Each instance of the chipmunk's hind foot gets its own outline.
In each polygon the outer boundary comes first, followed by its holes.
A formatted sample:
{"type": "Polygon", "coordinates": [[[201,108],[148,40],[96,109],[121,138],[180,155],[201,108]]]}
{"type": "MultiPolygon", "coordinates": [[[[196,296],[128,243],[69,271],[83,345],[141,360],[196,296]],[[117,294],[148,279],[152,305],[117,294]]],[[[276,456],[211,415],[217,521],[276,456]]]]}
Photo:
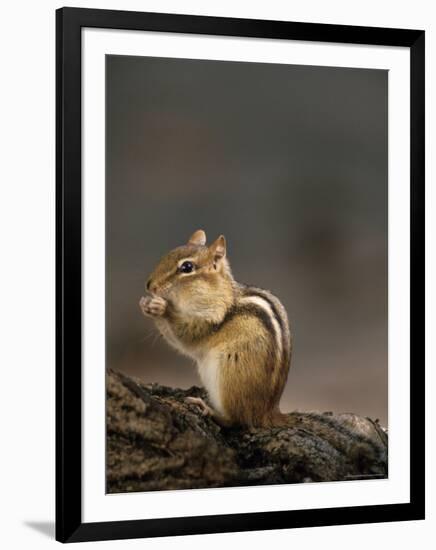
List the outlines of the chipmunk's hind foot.
{"type": "Polygon", "coordinates": [[[219,426],[223,428],[227,428],[231,426],[231,422],[226,418],[217,412],[205,402],[202,398],[196,397],[185,397],[185,402],[189,404],[195,405],[200,408],[200,411],[203,416],[207,416],[213,419],[219,426]]]}
{"type": "Polygon", "coordinates": [[[215,414],[213,410],[202,398],[189,396],[185,400],[185,402],[189,404],[195,405],[199,408],[202,415],[205,416],[215,416],[215,414]]]}

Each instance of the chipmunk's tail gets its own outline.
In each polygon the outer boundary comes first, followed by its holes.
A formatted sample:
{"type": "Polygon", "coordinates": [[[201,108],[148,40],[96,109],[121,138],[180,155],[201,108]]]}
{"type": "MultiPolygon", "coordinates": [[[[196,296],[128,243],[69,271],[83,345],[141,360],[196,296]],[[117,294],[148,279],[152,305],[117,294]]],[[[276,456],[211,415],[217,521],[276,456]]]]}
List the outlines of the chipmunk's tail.
{"type": "Polygon", "coordinates": [[[295,418],[296,417],[290,414],[286,414],[279,411],[275,416],[274,421],[274,426],[281,427],[295,427],[297,423],[295,418]]]}
{"type": "Polygon", "coordinates": [[[275,410],[269,415],[265,418],[263,424],[262,422],[262,427],[268,428],[275,427],[296,427],[296,421],[294,415],[282,413],[280,410],[275,410]]]}

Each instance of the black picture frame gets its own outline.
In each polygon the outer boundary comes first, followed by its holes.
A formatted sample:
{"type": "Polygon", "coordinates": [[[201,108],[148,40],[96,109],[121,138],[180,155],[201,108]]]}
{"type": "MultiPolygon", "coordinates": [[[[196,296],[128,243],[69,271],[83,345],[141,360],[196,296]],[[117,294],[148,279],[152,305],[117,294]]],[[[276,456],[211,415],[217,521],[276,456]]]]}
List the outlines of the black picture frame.
{"type": "Polygon", "coordinates": [[[424,299],[424,185],[425,33],[421,30],[380,28],[213,17],[71,8],[63,8],[56,11],[56,171],[57,190],[56,240],[56,345],[56,540],[69,542],[257,530],[424,519],[424,447],[424,299]],[[82,113],[81,106],[81,29],[85,27],[138,30],[311,41],[396,46],[410,48],[411,166],[410,180],[411,200],[411,330],[410,385],[411,412],[410,503],[224,515],[86,523],[82,523],[81,412],[82,311],[81,128],[82,113]]]}

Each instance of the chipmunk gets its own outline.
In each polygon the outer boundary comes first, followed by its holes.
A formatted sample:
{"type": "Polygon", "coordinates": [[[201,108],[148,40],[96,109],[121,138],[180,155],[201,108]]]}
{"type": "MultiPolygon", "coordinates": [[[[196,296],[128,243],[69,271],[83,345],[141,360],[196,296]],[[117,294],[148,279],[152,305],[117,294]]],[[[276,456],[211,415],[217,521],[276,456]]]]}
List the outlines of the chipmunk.
{"type": "Polygon", "coordinates": [[[148,280],[146,288],[150,295],[140,299],[139,305],[144,315],[152,317],[159,331],[170,345],[196,362],[201,380],[207,391],[210,405],[200,398],[190,397],[187,401],[200,407],[203,414],[210,415],[222,426],[262,427],[286,424],[286,416],[280,412],[279,403],[288,376],[291,354],[291,339],[286,311],[280,301],[268,291],[236,282],[232,274],[229,262],[226,256],[226,242],[224,236],[220,236],[210,245],[206,246],[206,233],[202,230],[197,230],[185,245],[177,247],[162,258],[148,280]]]}

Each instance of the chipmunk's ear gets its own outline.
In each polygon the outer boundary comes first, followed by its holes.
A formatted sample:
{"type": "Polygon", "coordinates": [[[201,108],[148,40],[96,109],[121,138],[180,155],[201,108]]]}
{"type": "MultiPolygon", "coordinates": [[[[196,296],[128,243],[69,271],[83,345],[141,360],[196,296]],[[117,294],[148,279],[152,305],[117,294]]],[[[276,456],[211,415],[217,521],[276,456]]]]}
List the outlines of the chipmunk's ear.
{"type": "Polygon", "coordinates": [[[189,246],[190,245],[204,246],[206,243],[206,235],[204,231],[200,229],[200,230],[195,231],[191,236],[188,242],[189,246]]]}
{"type": "Polygon", "coordinates": [[[226,241],[224,236],[220,235],[210,246],[209,249],[214,256],[214,260],[219,260],[225,257],[226,253],[226,241]]]}

